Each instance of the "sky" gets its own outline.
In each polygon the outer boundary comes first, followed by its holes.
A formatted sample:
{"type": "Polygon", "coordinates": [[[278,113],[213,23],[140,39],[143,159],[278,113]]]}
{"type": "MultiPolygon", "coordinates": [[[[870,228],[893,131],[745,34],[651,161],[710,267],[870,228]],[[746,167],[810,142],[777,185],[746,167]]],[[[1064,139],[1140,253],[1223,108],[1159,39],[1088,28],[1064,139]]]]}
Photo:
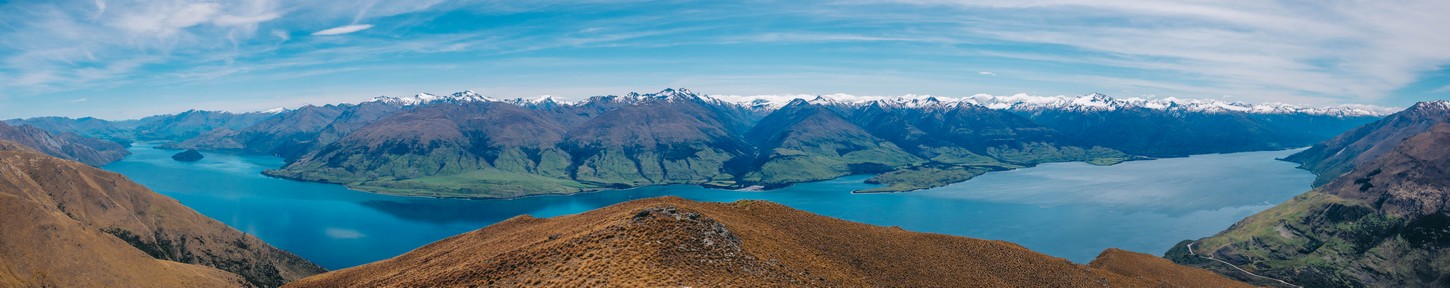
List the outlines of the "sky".
{"type": "Polygon", "coordinates": [[[1374,1],[974,1],[920,0],[791,1],[466,1],[163,0],[135,1],[0,0],[0,118],[59,116],[125,119],[194,109],[248,111],[313,104],[354,103],[382,95],[445,94],[468,89],[496,98],[551,96],[563,100],[676,87],[717,95],[849,94],[860,95],[1078,95],[1095,92],[1117,97],[1173,97],[1315,105],[1366,104],[1403,107],[1422,100],[1450,99],[1450,16],[1450,0],[1374,1]]]}

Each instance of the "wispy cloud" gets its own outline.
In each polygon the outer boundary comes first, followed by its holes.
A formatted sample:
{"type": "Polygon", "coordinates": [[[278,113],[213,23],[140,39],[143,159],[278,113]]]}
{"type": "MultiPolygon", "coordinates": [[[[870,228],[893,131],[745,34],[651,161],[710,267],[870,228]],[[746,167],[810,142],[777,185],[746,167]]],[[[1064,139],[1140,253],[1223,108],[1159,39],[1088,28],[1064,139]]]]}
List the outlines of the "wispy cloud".
{"type": "Polygon", "coordinates": [[[311,34],[315,36],[336,35],[347,34],[356,32],[372,28],[374,26],[370,24],[351,24],[353,25],[348,25],[331,28],[318,31],[311,34]]]}
{"type": "Polygon", "coordinates": [[[0,104],[54,103],[58,111],[67,99],[85,98],[101,103],[208,101],[204,103],[252,103],[235,95],[296,95],[301,86],[336,97],[339,91],[363,91],[359,98],[400,91],[436,91],[439,87],[496,88],[508,97],[547,94],[567,97],[612,91],[684,86],[714,93],[747,94],[815,93],[900,94],[949,94],[1002,93],[1077,94],[1094,91],[1132,91],[1146,95],[1203,98],[1234,95],[1237,100],[1330,104],[1352,102],[1398,105],[1384,98],[1433,69],[1444,69],[1450,60],[1450,35],[1437,30],[1450,24],[1438,11],[1450,11],[1450,1],[1414,0],[1390,3],[1255,1],[1225,3],[1192,1],[1055,1],[858,0],[806,6],[773,3],[576,0],[507,1],[501,0],[416,1],[214,0],[23,0],[0,3],[0,86],[0,104]]]}
{"type": "Polygon", "coordinates": [[[1450,93],[1450,85],[1447,85],[1434,89],[1429,92],[1433,93],[1450,93]]]}
{"type": "Polygon", "coordinates": [[[1039,43],[1116,56],[1123,60],[1100,64],[1119,67],[1155,69],[1199,77],[1220,86],[1244,85],[1264,90],[1312,95],[1349,97],[1371,100],[1384,97],[1426,72],[1450,63],[1450,50],[1429,48],[1450,46],[1450,36],[1430,27],[1450,27],[1450,19],[1435,11],[1450,11],[1450,2],[1429,0],[1402,1],[1391,4],[1363,1],[1339,1],[1304,3],[1277,1],[1234,1],[1230,3],[1186,1],[998,1],[904,0],[887,2],[933,7],[963,15],[954,19],[956,35],[1025,43],[1039,43]]]}

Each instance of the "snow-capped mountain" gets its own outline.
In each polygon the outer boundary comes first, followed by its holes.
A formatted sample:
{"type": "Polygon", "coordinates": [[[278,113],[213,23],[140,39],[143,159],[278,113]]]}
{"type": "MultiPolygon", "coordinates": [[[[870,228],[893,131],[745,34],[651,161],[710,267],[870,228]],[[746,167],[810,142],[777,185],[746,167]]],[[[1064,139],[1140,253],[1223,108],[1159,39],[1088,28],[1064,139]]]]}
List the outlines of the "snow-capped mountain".
{"type": "Polygon", "coordinates": [[[1054,110],[1086,112],[1141,108],[1160,111],[1207,113],[1296,114],[1336,116],[1341,117],[1382,116],[1391,114],[1403,109],[1370,105],[1352,104],[1318,107],[1311,107],[1277,102],[1249,103],[1211,99],[1151,98],[1114,98],[1097,92],[1078,96],[1043,96],[1020,94],[1002,96],[981,94],[964,97],[947,97],[911,94],[900,96],[866,96],[842,94],[807,95],[803,94],[738,96],[734,95],[706,95],[682,88],[668,88],[656,93],[643,93],[633,92],[622,95],[593,96],[579,101],[561,101],[548,96],[533,98],[495,99],[467,90],[444,96],[422,93],[407,97],[378,96],[373,101],[407,106],[443,102],[498,101],[528,107],[599,104],[628,105],[651,101],[698,101],[719,105],[734,105],[754,111],[769,112],[788,105],[792,100],[801,99],[813,104],[846,107],[861,107],[869,105],[904,108],[954,107],[958,105],[978,105],[993,109],[1026,112],[1054,110]]]}
{"type": "Polygon", "coordinates": [[[659,92],[653,93],[645,93],[631,92],[624,95],[611,95],[590,97],[584,100],[576,102],[569,102],[565,104],[582,106],[592,104],[613,104],[636,105],[642,103],[654,101],[677,102],[686,102],[690,101],[707,103],[719,105],[736,105],[736,103],[693,92],[688,89],[682,88],[677,89],[671,88],[667,88],[659,92]]]}
{"type": "Polygon", "coordinates": [[[1096,93],[1076,97],[1060,96],[1036,96],[1021,94],[1006,96],[977,95],[964,98],[965,101],[995,109],[1003,109],[1020,111],[1053,110],[1088,111],[1109,111],[1121,109],[1142,108],[1157,110],[1214,113],[1239,112],[1257,114],[1301,114],[1349,117],[1360,116],[1381,116],[1393,113],[1400,109],[1367,105],[1345,105],[1322,107],[1306,107],[1276,102],[1254,104],[1232,101],[1226,101],[1211,99],[1181,99],[1173,97],[1150,99],[1136,97],[1119,99],[1096,93]]]}
{"type": "Polygon", "coordinates": [[[932,107],[950,107],[963,104],[978,105],[993,109],[1017,111],[1061,110],[1070,111],[1110,111],[1122,109],[1143,108],[1155,110],[1213,113],[1240,112],[1258,114],[1301,114],[1349,117],[1362,116],[1383,116],[1401,110],[1397,108],[1353,104],[1323,107],[1307,107],[1275,102],[1252,104],[1242,102],[1207,99],[1182,99],[1170,97],[1166,98],[1150,99],[1133,97],[1120,99],[1097,93],[1092,93],[1080,96],[1039,96],[1023,94],[1000,96],[981,94],[965,97],[941,97],[925,95],[885,96],[860,96],[845,94],[833,94],[812,96],[804,95],[714,96],[720,99],[755,109],[779,109],[795,99],[804,99],[814,104],[858,106],[874,104],[892,107],[919,108],[932,107]]]}
{"type": "Polygon", "coordinates": [[[449,103],[458,103],[488,101],[496,101],[493,99],[482,95],[470,90],[463,91],[443,96],[426,93],[420,93],[412,96],[402,97],[380,96],[373,98],[372,102],[379,102],[404,106],[426,104],[446,102],[449,103]]]}

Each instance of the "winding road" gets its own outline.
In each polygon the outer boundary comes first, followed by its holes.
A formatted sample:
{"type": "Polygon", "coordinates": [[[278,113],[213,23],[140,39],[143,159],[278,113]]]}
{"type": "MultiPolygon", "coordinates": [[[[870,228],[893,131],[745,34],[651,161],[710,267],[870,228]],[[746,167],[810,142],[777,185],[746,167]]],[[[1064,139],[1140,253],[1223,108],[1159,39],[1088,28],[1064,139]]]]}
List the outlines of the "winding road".
{"type": "Polygon", "coordinates": [[[1265,276],[1259,275],[1245,270],[1231,263],[1204,255],[1197,255],[1192,247],[1198,241],[1194,241],[1186,245],[1186,247],[1190,255],[1196,256],[1218,262],[1229,266],[1239,271],[1247,274],[1253,276],[1271,280],[1276,281],[1282,284],[1293,287],[1299,288],[1303,288],[1303,286],[1296,285],[1276,278],[1265,276]]]}

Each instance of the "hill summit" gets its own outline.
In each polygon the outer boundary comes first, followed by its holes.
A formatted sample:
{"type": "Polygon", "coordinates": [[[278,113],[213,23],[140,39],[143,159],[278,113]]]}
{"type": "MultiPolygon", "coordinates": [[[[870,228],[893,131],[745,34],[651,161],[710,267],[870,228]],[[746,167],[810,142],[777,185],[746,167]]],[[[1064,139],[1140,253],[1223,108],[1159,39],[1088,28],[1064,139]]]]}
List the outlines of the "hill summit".
{"type": "Polygon", "coordinates": [[[391,259],[311,277],[292,283],[288,287],[355,287],[530,286],[585,287],[608,286],[647,287],[673,286],[710,287],[1091,287],[1248,287],[1204,270],[1175,265],[1163,258],[1112,249],[1088,266],[1048,256],[1011,243],[906,231],[899,228],[867,225],[817,215],[765,201],[741,201],[730,203],[702,203],[675,197],[661,197],[627,202],[579,214],[545,219],[520,216],[474,231],[439,241],[391,259]]]}

